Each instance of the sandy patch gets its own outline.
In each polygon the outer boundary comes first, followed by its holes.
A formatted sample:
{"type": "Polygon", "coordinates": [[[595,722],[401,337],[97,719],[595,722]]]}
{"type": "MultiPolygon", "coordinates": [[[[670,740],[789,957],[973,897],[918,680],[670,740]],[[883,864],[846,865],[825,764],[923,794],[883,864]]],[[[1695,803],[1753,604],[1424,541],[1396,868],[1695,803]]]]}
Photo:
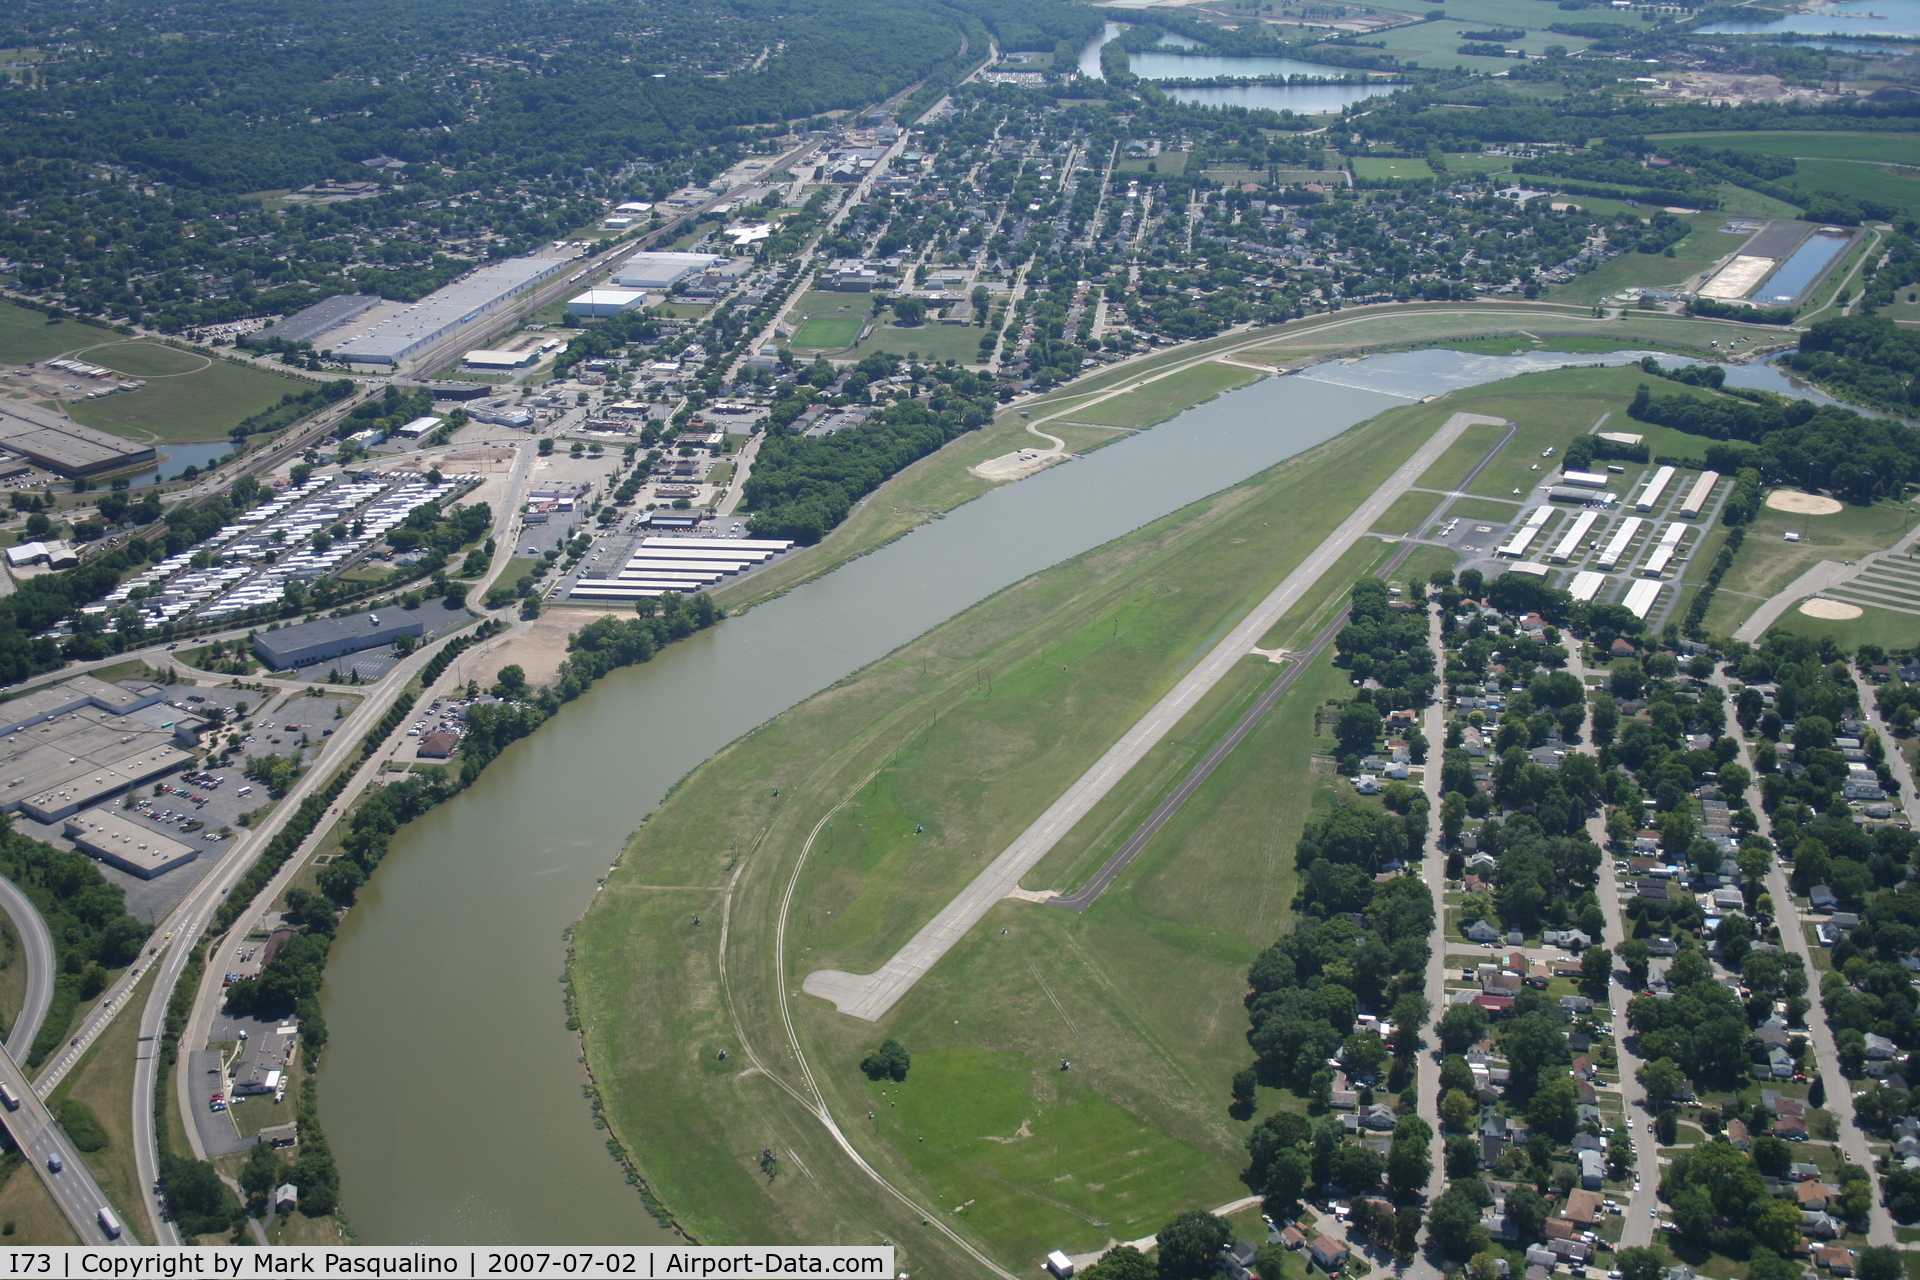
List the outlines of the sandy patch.
{"type": "Polygon", "coordinates": [[[1820,597],[1814,597],[1803,602],[1799,607],[1799,612],[1810,617],[1828,620],[1850,620],[1863,616],[1864,611],[1860,606],[1820,597]]]}
{"type": "Polygon", "coordinates": [[[556,678],[558,666],[568,655],[567,640],[571,634],[602,616],[632,616],[632,607],[622,610],[567,609],[543,616],[504,637],[494,638],[459,656],[450,667],[449,678],[458,683],[476,681],[484,688],[494,683],[500,669],[513,663],[521,666],[531,685],[551,684],[556,678]]]}
{"type": "Polygon", "coordinates": [[[1831,498],[1785,489],[1778,489],[1769,494],[1764,502],[1767,507],[1795,514],[1818,515],[1836,514],[1843,509],[1843,504],[1831,498]]]}
{"type": "Polygon", "coordinates": [[[1004,482],[1024,478],[1068,456],[1064,453],[1052,450],[1024,449],[987,460],[970,468],[970,473],[981,479],[996,482],[1004,482]]]}

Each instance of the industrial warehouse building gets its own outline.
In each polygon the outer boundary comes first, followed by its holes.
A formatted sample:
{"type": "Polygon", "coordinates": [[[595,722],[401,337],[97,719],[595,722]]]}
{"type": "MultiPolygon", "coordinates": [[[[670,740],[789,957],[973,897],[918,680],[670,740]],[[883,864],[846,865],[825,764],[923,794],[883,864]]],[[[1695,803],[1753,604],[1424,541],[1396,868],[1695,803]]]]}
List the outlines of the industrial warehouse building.
{"type": "Polygon", "coordinates": [[[717,255],[673,252],[635,254],[615,269],[612,279],[614,285],[629,288],[665,288],[689,275],[727,260],[717,255]]]}
{"type": "Polygon", "coordinates": [[[647,306],[649,295],[641,290],[600,288],[589,290],[570,300],[567,305],[567,313],[582,318],[607,318],[647,306]]]}
{"type": "Polygon", "coordinates": [[[201,722],[183,714],[176,717],[162,704],[163,692],[158,686],[123,687],[84,676],[5,702],[0,723],[0,810],[23,812],[40,822],[54,822],[123,791],[190,763],[194,757],[181,746],[194,742],[201,722]]]}
{"type": "Polygon", "coordinates": [[[277,339],[290,343],[309,342],[352,321],[378,305],[383,300],[377,295],[346,294],[329,297],[262,329],[246,341],[251,344],[277,339]]]}
{"type": "Polygon", "coordinates": [[[73,422],[52,411],[30,403],[10,401],[0,406],[0,445],[41,467],[69,476],[91,475],[151,461],[157,456],[155,448],[73,422]]]}
{"type": "Polygon", "coordinates": [[[150,879],[193,860],[198,854],[194,847],[170,838],[125,817],[110,807],[67,818],[63,831],[79,849],[142,879],[150,879]]]}
{"type": "Polygon", "coordinates": [[[427,625],[418,612],[394,609],[381,613],[354,614],[344,618],[329,618],[256,634],[253,639],[255,651],[271,670],[288,670],[390,644],[403,635],[422,637],[427,625]]]}
{"type": "Polygon", "coordinates": [[[570,265],[570,259],[514,258],[487,266],[430,294],[400,314],[382,320],[332,346],[336,357],[355,363],[396,365],[454,334],[467,325],[497,309],[570,265]]]}

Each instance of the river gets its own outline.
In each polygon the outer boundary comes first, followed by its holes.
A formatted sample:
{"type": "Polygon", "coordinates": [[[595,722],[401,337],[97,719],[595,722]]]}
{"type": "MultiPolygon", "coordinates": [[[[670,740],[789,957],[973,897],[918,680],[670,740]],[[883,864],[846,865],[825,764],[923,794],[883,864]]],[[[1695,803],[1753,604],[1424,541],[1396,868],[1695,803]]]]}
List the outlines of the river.
{"type": "Polygon", "coordinates": [[[1235,390],[1153,429],[984,496],[873,553],[667,650],[647,665],[616,673],[491,765],[482,784],[403,830],[340,930],[322,999],[332,1035],[320,1081],[322,1115],[342,1172],[345,1210],[367,1244],[623,1244],[665,1240],[609,1156],[583,1097],[577,1042],[562,1021],[563,931],[579,917],[627,836],[675,782],[730,740],[1007,585],[1250,476],[1388,408],[1432,394],[1562,364],[1625,363],[1641,354],[1500,357],[1425,350],[1322,366],[1235,390]]]}

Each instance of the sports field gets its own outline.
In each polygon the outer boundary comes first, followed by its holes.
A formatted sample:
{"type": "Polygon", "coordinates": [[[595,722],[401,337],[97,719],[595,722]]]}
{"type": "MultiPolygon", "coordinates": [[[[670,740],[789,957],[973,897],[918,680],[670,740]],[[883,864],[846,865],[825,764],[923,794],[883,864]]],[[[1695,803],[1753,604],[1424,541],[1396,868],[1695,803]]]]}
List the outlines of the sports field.
{"type": "Polygon", "coordinates": [[[1389,180],[1430,179],[1437,176],[1424,159],[1384,157],[1355,157],[1351,162],[1356,180],[1389,180]]]}
{"type": "MultiPolygon", "coordinates": [[[[1751,526],[1707,613],[1706,626],[1710,634],[1731,634],[1766,600],[1784,589],[1803,572],[1822,560],[1852,561],[1892,545],[1920,519],[1920,512],[1905,502],[1882,502],[1870,507],[1847,506],[1831,515],[1794,514],[1763,506],[1751,526]],[[1783,535],[1790,530],[1801,535],[1798,542],[1787,542],[1783,535]]],[[[1779,624],[1797,630],[1805,630],[1790,611],[1779,624]]],[[[1920,639],[1920,617],[1909,617],[1911,636],[1920,639]]],[[[1826,622],[1827,633],[1839,635],[1840,622],[1826,622]]],[[[1810,628],[1815,619],[1801,619],[1810,628]]]]}
{"type": "Polygon", "coordinates": [[[796,332],[792,345],[796,348],[838,350],[850,346],[857,339],[865,318],[860,316],[819,316],[810,319],[796,332]]]}

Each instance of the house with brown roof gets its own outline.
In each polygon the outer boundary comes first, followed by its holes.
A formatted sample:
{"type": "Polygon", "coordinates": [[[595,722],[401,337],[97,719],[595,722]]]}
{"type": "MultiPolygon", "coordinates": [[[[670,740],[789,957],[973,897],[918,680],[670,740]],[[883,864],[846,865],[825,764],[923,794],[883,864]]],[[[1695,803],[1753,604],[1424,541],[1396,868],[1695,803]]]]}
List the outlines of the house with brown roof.
{"type": "Polygon", "coordinates": [[[1290,1225],[1281,1232],[1280,1239],[1284,1246],[1290,1249],[1300,1249],[1306,1242],[1306,1237],[1299,1227],[1290,1225]]]}
{"type": "Polygon", "coordinates": [[[1484,993],[1511,996],[1516,995],[1522,989],[1523,981],[1518,974],[1500,972],[1482,979],[1482,988],[1484,993]]]}
{"type": "Polygon", "coordinates": [[[1851,1252],[1843,1246],[1836,1244],[1818,1246],[1812,1251],[1815,1264],[1836,1276],[1844,1277],[1853,1275],[1853,1258],[1851,1252]]]}
{"type": "Polygon", "coordinates": [[[1818,1181],[1800,1182],[1795,1188],[1797,1199],[1802,1211],[1824,1211],[1830,1194],[1829,1188],[1818,1181]]]}
{"type": "Polygon", "coordinates": [[[1595,1077],[1595,1070],[1591,1061],[1588,1057],[1583,1055],[1574,1058],[1570,1071],[1571,1075],[1576,1079],[1591,1082],[1595,1077]]]}
{"type": "Polygon", "coordinates": [[[1513,996],[1483,993],[1470,1001],[1493,1016],[1504,1016],[1511,1013],[1515,1002],[1513,996]]]}
{"type": "Polygon", "coordinates": [[[1528,985],[1538,988],[1544,988],[1548,986],[1554,976],[1552,966],[1545,960],[1535,961],[1528,967],[1525,980],[1528,985]]]}
{"type": "Polygon", "coordinates": [[[1329,1275],[1334,1274],[1343,1266],[1348,1256],[1348,1250],[1345,1246],[1323,1235],[1315,1238],[1306,1248],[1311,1261],[1329,1275]]]}
{"type": "Polygon", "coordinates": [[[1740,1150],[1747,1150],[1750,1146],[1750,1138],[1746,1124],[1739,1120],[1730,1120],[1726,1126],[1725,1135],[1729,1143],[1740,1150]]]}
{"type": "Polygon", "coordinates": [[[1578,1239],[1581,1229],[1577,1225],[1563,1218],[1548,1218],[1544,1225],[1545,1238],[1549,1240],[1564,1239],[1578,1239]]]}
{"type": "Polygon", "coordinates": [[[1797,1116],[1784,1116],[1777,1119],[1773,1127],[1774,1135],[1789,1141],[1806,1141],[1810,1135],[1805,1120],[1797,1116]]]}
{"type": "Polygon", "coordinates": [[[1604,1196],[1599,1192],[1575,1189],[1569,1191],[1561,1215],[1564,1219],[1589,1227],[1598,1220],[1604,1206],[1604,1196]]]}
{"type": "Polygon", "coordinates": [[[425,759],[445,759],[450,757],[458,747],[459,739],[457,735],[443,730],[426,734],[420,741],[417,748],[417,757],[425,759]]]}

